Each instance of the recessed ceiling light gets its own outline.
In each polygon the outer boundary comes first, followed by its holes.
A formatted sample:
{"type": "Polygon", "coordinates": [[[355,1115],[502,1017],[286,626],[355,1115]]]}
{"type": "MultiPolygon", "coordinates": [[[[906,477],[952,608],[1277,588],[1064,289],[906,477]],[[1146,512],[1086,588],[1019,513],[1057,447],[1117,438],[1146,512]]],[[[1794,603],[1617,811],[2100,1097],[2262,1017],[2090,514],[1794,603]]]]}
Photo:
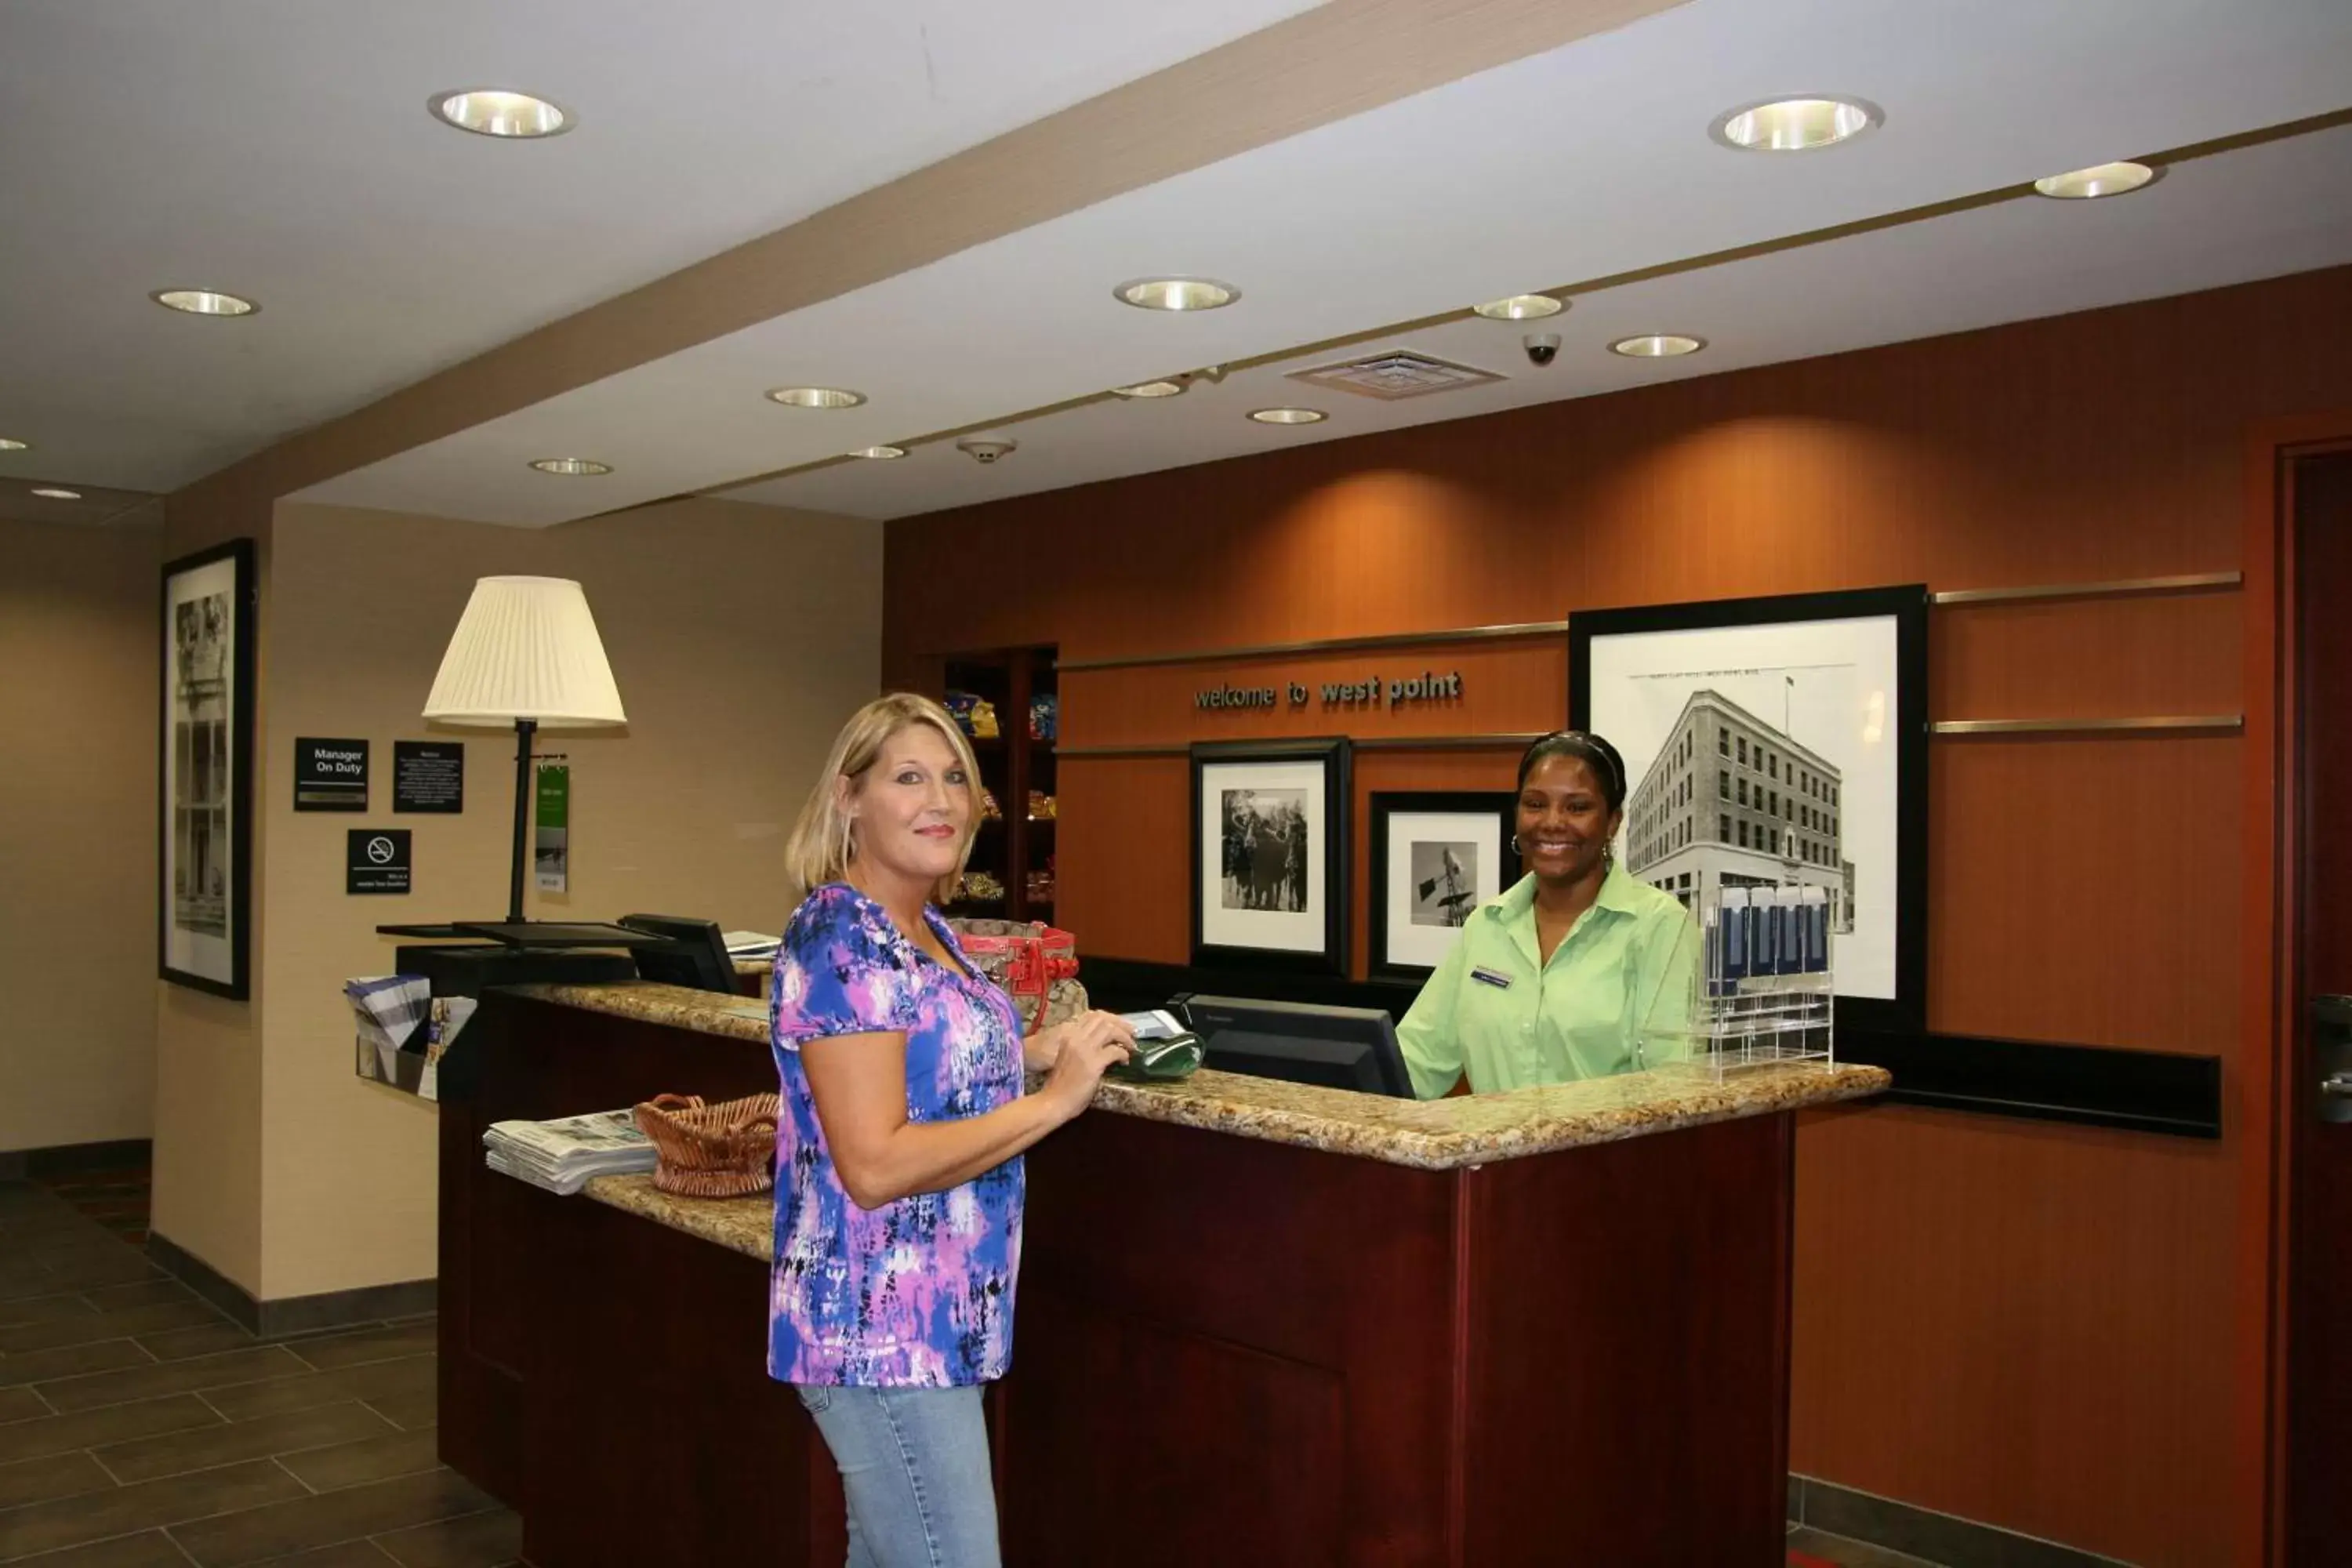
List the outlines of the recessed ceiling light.
{"type": "Polygon", "coordinates": [[[2035,192],[2046,197],[2067,199],[2086,199],[2130,193],[2151,184],[2161,175],[2162,169],[2131,162],[2114,162],[2035,180],[2035,192]]]}
{"type": "Polygon", "coordinates": [[[772,389],[766,393],[767,397],[779,404],[800,408],[824,410],[848,408],[865,404],[867,400],[866,395],[850,389],[810,386],[791,386],[772,389]]]}
{"type": "Polygon", "coordinates": [[[222,317],[240,317],[255,313],[259,308],[255,302],[240,297],[214,290],[173,289],[155,291],[150,297],[157,303],[173,310],[194,315],[222,317]]]}
{"type": "Polygon", "coordinates": [[[859,449],[848,455],[859,458],[879,460],[902,458],[908,455],[906,447],[894,445],[883,444],[859,449]]]}
{"type": "Polygon", "coordinates": [[[1240,289],[1213,279],[1195,278],[1139,279],[1119,284],[1114,295],[1124,303],[1142,309],[1175,311],[1203,310],[1221,308],[1240,298],[1240,289]]]}
{"type": "Polygon", "coordinates": [[[1626,357],[1651,358],[1678,357],[1696,353],[1707,345],[1705,339],[1682,334],[1660,333],[1638,335],[1621,340],[1610,345],[1611,352],[1626,357]]]}
{"type": "Polygon", "coordinates": [[[529,466],[535,470],[547,474],[570,477],[592,477],[608,475],[614,471],[610,465],[592,459],[578,458],[549,458],[531,461],[529,466]]]}
{"type": "Polygon", "coordinates": [[[33,496],[59,500],[78,500],[83,498],[81,493],[71,489],[50,487],[34,488],[30,492],[33,496]]]}
{"type": "Polygon", "coordinates": [[[1549,295],[1524,294],[1482,303],[1473,307],[1476,315],[1492,320],[1513,321],[1542,319],[1557,314],[1568,308],[1566,302],[1549,295]]]}
{"type": "Polygon", "coordinates": [[[1248,416],[1251,420],[1264,424],[1286,426],[1313,424],[1325,420],[1328,416],[1321,410],[1301,407],[1273,407],[1251,411],[1248,416]]]}
{"type": "Polygon", "coordinates": [[[460,130],[503,139],[537,139],[561,134],[573,125],[573,116],[552,101],[509,89],[477,89],[439,93],[428,100],[428,110],[443,121],[460,130]]]}
{"type": "Polygon", "coordinates": [[[1171,379],[1160,379],[1110,389],[1116,396],[1130,399],[1152,399],[1168,397],[1181,395],[1187,390],[1187,382],[1171,379]]]}
{"type": "Polygon", "coordinates": [[[1817,149],[1843,142],[1881,123],[1885,113],[1874,105],[1858,99],[1808,96],[1760,103],[1728,111],[1709,125],[1709,134],[1719,142],[1739,149],[1769,152],[1793,152],[1817,149]]]}
{"type": "Polygon", "coordinates": [[[29,449],[29,443],[11,438],[0,437],[0,451],[21,451],[29,449]]]}

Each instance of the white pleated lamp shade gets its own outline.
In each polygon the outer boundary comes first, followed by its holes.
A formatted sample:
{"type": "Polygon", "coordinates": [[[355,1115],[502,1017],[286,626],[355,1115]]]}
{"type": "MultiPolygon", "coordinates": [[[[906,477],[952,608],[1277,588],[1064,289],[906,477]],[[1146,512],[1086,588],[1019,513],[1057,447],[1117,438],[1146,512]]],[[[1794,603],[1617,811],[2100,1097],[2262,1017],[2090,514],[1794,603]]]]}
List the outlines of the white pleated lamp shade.
{"type": "Polygon", "coordinates": [[[542,726],[572,728],[618,725],[627,721],[583,588],[573,580],[502,575],[479,579],[445,654],[422,716],[446,724],[507,727],[519,719],[532,719],[542,726]]]}

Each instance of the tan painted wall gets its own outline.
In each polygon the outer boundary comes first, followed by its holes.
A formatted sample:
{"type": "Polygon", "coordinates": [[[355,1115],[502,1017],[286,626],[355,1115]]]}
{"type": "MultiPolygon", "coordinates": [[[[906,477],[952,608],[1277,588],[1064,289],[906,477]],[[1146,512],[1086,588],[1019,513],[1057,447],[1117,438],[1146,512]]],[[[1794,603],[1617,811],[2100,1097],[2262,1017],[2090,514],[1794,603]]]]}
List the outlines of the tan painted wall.
{"type": "Polygon", "coordinates": [[[290,502],[278,505],[270,575],[270,672],[260,751],[270,940],[258,950],[260,981],[271,1001],[262,1029],[259,1279],[239,1281],[270,1300],[431,1277],[435,1272],[434,1109],[353,1076],[344,978],[391,971],[394,942],[373,933],[378,922],[495,916],[505,910],[512,798],[512,741],[486,731],[429,731],[417,715],[476,576],[514,572],[583,581],[631,721],[625,732],[553,734],[540,748],[568,754],[572,771],[573,885],[562,899],[530,895],[532,915],[605,919],[637,910],[708,916],[730,928],[777,930],[790,907],[780,868],[782,833],[842,718],[877,689],[883,534],[878,524],[694,500],[539,532],[290,502]],[[371,742],[371,811],[294,814],[286,788],[296,736],[362,737],[371,742]],[[422,737],[467,740],[466,812],[457,817],[393,814],[392,742],[422,737]],[[412,829],[415,892],[404,898],[343,894],[345,831],[363,824],[412,829]]]}
{"type": "Polygon", "coordinates": [[[150,987],[155,970],[157,598],[161,533],[154,525],[109,528],[0,521],[0,728],[7,760],[0,768],[0,996],[7,997],[8,1017],[0,1027],[0,1152],[148,1136],[152,1128],[156,1022],[150,987]]]}

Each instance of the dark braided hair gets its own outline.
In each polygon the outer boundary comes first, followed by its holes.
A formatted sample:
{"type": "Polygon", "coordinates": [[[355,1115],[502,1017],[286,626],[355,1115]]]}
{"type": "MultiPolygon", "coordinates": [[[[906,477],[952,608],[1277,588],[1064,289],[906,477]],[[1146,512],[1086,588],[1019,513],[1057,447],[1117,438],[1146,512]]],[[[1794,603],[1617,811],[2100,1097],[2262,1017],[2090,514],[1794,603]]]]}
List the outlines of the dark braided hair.
{"type": "Polygon", "coordinates": [[[1530,745],[1522,757],[1517,774],[1518,786],[1523,788],[1530,773],[1544,759],[1559,756],[1571,757],[1585,762],[1599,781],[1609,813],[1614,814],[1622,808],[1627,789],[1625,764],[1615,746],[1599,735],[1584,731],[1559,731],[1541,737],[1530,745]]]}

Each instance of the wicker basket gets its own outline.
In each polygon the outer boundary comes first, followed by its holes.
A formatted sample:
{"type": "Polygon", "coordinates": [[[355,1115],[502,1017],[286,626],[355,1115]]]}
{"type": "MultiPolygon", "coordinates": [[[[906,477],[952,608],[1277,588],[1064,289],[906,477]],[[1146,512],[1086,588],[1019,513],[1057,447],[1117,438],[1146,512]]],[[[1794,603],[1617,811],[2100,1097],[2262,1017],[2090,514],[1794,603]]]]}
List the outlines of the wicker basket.
{"type": "Polygon", "coordinates": [[[653,1178],[656,1188],[676,1195],[730,1198],[772,1189],[780,1102],[777,1094],[767,1093],[708,1106],[700,1097],[663,1094],[634,1107],[634,1120],[656,1148],[659,1159],[653,1178]]]}

